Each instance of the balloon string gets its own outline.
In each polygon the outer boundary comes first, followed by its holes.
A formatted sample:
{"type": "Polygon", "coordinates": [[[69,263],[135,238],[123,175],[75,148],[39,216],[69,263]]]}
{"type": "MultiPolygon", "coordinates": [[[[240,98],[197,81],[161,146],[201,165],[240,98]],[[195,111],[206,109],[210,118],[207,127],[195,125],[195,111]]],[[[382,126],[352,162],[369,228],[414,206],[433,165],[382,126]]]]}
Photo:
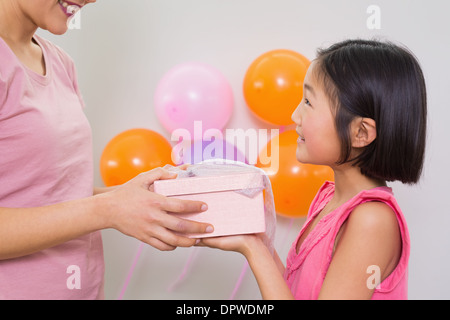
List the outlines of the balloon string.
{"type": "Polygon", "coordinates": [[[239,289],[242,283],[244,277],[247,271],[248,267],[248,263],[246,260],[243,266],[239,277],[231,294],[229,298],[229,300],[234,300],[235,296],[239,289]]]}
{"type": "Polygon", "coordinates": [[[196,257],[199,251],[198,252],[199,247],[194,247],[191,252],[179,276],[168,288],[168,292],[172,292],[175,287],[184,279],[192,263],[196,257]]]}
{"type": "Polygon", "coordinates": [[[143,249],[144,245],[145,244],[141,242],[138,248],[138,249],[128,273],[122,288],[119,294],[118,300],[122,300],[130,281],[137,264],[138,261],[143,249]]]}
{"type": "MultiPolygon", "coordinates": [[[[141,254],[145,243],[140,243],[138,249],[128,273],[119,295],[118,300],[122,300],[128,286],[141,254]]],[[[198,252],[198,247],[195,247],[190,254],[180,275],[169,287],[168,290],[170,292],[183,280],[188,272],[190,266],[194,260],[198,252]]],[[[234,300],[235,297],[242,283],[244,277],[248,269],[248,263],[246,260],[241,271],[240,275],[230,296],[228,300],[234,300]]],[[[286,240],[290,230],[291,230],[294,220],[292,217],[288,227],[288,231],[283,234],[285,234],[281,242],[283,245],[286,240]]]]}
{"type": "MultiPolygon", "coordinates": [[[[229,298],[229,300],[234,300],[235,297],[243,281],[243,279],[247,271],[249,266],[247,261],[246,260],[243,266],[239,277],[231,294],[229,298]]],[[[291,230],[295,219],[291,218],[286,232],[284,232],[284,236],[281,241],[281,247],[284,247],[284,245],[287,239],[287,237],[291,230]]]]}

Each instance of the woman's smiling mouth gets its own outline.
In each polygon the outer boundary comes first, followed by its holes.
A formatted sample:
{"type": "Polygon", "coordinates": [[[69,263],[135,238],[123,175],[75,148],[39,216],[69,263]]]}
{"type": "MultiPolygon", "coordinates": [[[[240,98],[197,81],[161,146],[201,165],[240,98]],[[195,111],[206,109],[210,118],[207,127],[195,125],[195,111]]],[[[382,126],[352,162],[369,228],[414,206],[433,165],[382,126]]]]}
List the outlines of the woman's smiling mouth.
{"type": "Polygon", "coordinates": [[[71,17],[77,13],[81,8],[81,6],[75,3],[69,1],[59,0],[58,2],[61,8],[66,15],[67,17],[71,17]]]}

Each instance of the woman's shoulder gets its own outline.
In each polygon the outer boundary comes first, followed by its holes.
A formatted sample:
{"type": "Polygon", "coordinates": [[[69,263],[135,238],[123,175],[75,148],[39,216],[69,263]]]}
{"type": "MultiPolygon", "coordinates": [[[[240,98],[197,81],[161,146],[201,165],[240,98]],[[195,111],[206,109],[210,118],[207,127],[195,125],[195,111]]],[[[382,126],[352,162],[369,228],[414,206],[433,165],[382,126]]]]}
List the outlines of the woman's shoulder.
{"type": "Polygon", "coordinates": [[[72,68],[73,64],[74,64],[73,60],[70,55],[59,46],[48,40],[42,37],[37,34],[36,33],[33,37],[38,44],[47,52],[47,57],[53,60],[58,60],[66,66],[72,68]]]}

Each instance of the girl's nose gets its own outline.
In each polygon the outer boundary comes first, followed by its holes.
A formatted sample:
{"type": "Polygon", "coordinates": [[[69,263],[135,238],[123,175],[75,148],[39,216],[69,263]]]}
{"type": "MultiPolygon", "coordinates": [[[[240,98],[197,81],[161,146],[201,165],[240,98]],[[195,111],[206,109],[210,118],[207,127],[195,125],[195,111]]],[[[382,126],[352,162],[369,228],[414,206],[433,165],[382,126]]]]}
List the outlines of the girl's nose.
{"type": "Polygon", "coordinates": [[[299,126],[301,125],[301,103],[303,102],[301,102],[294,111],[291,116],[291,118],[294,122],[295,123],[299,126]]]}

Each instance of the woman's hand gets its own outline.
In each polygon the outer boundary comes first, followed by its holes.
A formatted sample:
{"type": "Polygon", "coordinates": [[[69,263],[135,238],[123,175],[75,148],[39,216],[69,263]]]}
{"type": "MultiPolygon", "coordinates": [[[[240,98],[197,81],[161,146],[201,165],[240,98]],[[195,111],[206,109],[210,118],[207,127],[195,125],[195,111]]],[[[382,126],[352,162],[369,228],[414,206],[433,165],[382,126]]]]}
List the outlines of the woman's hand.
{"type": "Polygon", "coordinates": [[[211,232],[214,228],[208,224],[185,220],[169,213],[184,213],[205,211],[207,207],[205,203],[197,201],[184,201],[177,199],[164,197],[151,191],[150,187],[156,179],[172,179],[177,176],[163,169],[156,169],[142,174],[122,185],[115,187],[93,190],[101,193],[93,196],[41,207],[29,208],[0,208],[0,260],[24,256],[71,240],[92,232],[108,228],[114,228],[127,235],[132,236],[161,250],[172,250],[179,246],[193,246],[197,240],[188,238],[185,234],[211,232]]]}
{"type": "Polygon", "coordinates": [[[109,192],[98,194],[98,198],[103,204],[104,211],[103,215],[107,221],[108,227],[114,228],[127,235],[132,236],[160,250],[174,250],[177,246],[186,247],[194,245],[197,239],[187,238],[186,234],[212,232],[214,228],[208,224],[177,218],[176,213],[188,213],[201,212],[207,210],[207,206],[204,202],[183,200],[166,197],[152,192],[153,182],[157,180],[172,179],[177,175],[161,168],[157,168],[148,172],[142,173],[133,179],[109,192]]]}

